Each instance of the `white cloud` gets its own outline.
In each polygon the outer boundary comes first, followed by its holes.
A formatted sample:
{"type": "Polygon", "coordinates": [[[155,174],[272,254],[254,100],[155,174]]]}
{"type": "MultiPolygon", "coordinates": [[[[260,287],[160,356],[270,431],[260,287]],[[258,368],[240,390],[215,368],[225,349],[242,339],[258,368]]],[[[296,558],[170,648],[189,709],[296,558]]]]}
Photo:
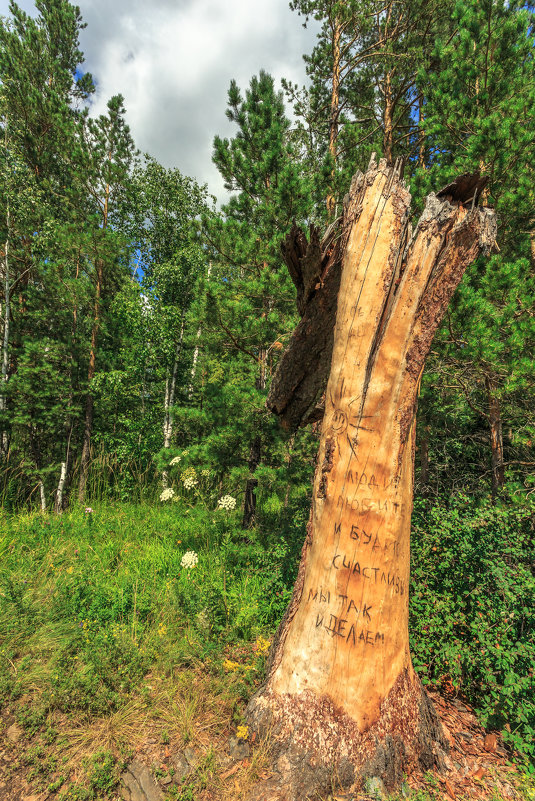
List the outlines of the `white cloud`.
{"type": "MultiPolygon", "coordinates": [[[[97,87],[92,113],[104,111],[108,98],[117,93],[124,95],[128,121],[138,148],[150,153],[167,167],[174,167],[208,185],[211,192],[223,198],[224,191],[220,177],[211,161],[212,142],[215,135],[232,135],[233,129],[225,115],[228,86],[232,77],[245,89],[251,77],[262,69],[272,73],[277,80],[286,77],[301,84],[306,81],[302,53],[309,52],[313,44],[313,32],[302,27],[302,19],[288,8],[287,0],[133,0],[78,0],[87,27],[80,36],[87,69],[93,74],[97,87]]],[[[8,0],[0,0],[0,14],[8,14],[8,0]]],[[[25,0],[19,5],[32,12],[33,4],[25,0]]]]}

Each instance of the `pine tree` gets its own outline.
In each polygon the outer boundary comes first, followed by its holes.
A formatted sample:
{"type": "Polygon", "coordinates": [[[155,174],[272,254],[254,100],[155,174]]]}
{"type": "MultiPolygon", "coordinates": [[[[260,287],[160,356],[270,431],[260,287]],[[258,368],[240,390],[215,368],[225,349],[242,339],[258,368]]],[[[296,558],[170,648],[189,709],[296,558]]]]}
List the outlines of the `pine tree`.
{"type": "MultiPolygon", "coordinates": [[[[485,420],[489,432],[490,470],[481,462],[480,471],[490,473],[492,494],[496,495],[505,483],[505,461],[528,464],[534,460],[528,443],[532,438],[533,420],[523,401],[526,392],[533,392],[535,375],[529,357],[534,343],[533,310],[534,267],[531,257],[531,232],[535,226],[533,206],[535,88],[532,17],[525,4],[486,1],[457,4],[454,17],[454,34],[438,40],[433,57],[434,69],[420,75],[420,85],[425,95],[427,168],[415,176],[414,187],[418,193],[433,185],[447,184],[455,175],[479,169],[488,179],[487,188],[474,202],[493,205],[498,211],[500,253],[485,262],[478,262],[467,273],[454,302],[448,323],[438,336],[436,368],[442,363],[448,374],[440,371],[449,384],[456,383],[477,428],[485,420]],[[510,430],[509,441],[504,443],[503,429],[510,430]]],[[[424,397],[432,402],[435,395],[424,390],[424,397]]],[[[430,407],[424,411],[430,420],[434,415],[430,407]]]]}
{"type": "MultiPolygon", "coordinates": [[[[79,76],[78,69],[83,57],[78,44],[79,32],[82,26],[79,10],[64,0],[42,0],[36,4],[38,15],[35,19],[27,15],[13,2],[10,6],[11,17],[0,22],[0,107],[3,147],[2,167],[5,179],[2,201],[4,310],[2,367],[3,453],[7,453],[6,429],[12,429],[16,420],[21,420],[22,407],[9,410],[7,404],[9,380],[21,369],[29,381],[31,370],[37,370],[36,352],[30,342],[39,330],[43,336],[40,346],[44,358],[55,349],[43,343],[51,334],[54,339],[58,332],[56,312],[44,287],[52,271],[52,263],[59,255],[65,240],[62,232],[72,219],[73,154],[81,115],[75,105],[87,98],[93,89],[90,75],[79,76]],[[39,319],[46,317],[44,307],[36,308],[32,300],[39,294],[49,313],[44,331],[39,319]],[[33,349],[33,355],[26,359],[25,348],[33,349]],[[15,289],[17,301],[13,302],[15,289]]],[[[41,472],[45,465],[36,465],[34,455],[46,450],[36,444],[42,438],[37,420],[31,433],[34,443],[28,456],[35,470],[41,472]]],[[[46,492],[40,478],[41,505],[46,492]]],[[[23,395],[16,398],[19,405],[23,395]]]]}
{"type": "Polygon", "coordinates": [[[242,401],[233,400],[228,433],[230,451],[241,454],[241,463],[247,465],[243,518],[244,527],[250,527],[255,520],[257,472],[268,454],[273,425],[263,410],[269,373],[293,318],[292,302],[294,292],[286,272],[281,268],[280,243],[294,220],[303,218],[307,208],[307,188],[300,177],[299,166],[291,149],[289,134],[290,123],[285,115],[282,94],[275,90],[273,78],[263,72],[253,77],[244,97],[234,80],[229,89],[227,117],[237,126],[237,134],[231,139],[215,138],[213,159],[225,181],[226,188],[235,193],[223,208],[221,218],[212,218],[207,229],[215,263],[210,285],[212,296],[210,311],[212,332],[216,332],[225,349],[233,354],[233,398],[238,390],[247,401],[244,409],[237,411],[242,401]],[[240,429],[236,429],[238,414],[240,429]]]}
{"type": "Polygon", "coordinates": [[[102,327],[102,313],[103,295],[107,285],[112,287],[121,271],[121,262],[118,258],[121,246],[120,230],[127,217],[131,194],[130,185],[130,175],[135,152],[133,140],[124,118],[125,112],[122,96],[114,96],[108,103],[108,112],[96,119],[86,118],[81,150],[84,168],[81,178],[90,204],[92,229],[92,242],[88,256],[93,269],[94,296],[87,376],[87,392],[85,402],[84,424],[80,460],[80,474],[78,490],[79,501],[84,502],[90,459],[94,411],[94,397],[92,383],[96,375],[98,343],[102,327]]]}

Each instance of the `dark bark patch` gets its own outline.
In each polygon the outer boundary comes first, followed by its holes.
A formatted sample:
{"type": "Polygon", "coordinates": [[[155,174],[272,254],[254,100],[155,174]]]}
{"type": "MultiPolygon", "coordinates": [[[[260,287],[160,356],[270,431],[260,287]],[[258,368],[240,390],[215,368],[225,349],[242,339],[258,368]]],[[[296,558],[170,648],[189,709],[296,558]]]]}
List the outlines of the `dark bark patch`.
{"type": "Polygon", "coordinates": [[[278,768],[289,798],[295,801],[318,798],[333,792],[338,788],[356,790],[365,778],[379,776],[389,790],[400,783],[404,773],[420,769],[441,771],[444,767],[442,756],[448,749],[439,719],[417,676],[404,670],[382,703],[379,718],[362,733],[354,721],[327,696],[318,697],[309,692],[293,695],[278,695],[263,687],[250,701],[247,712],[249,725],[261,738],[269,735],[273,743],[273,759],[278,768]]]}
{"type": "Polygon", "coordinates": [[[327,493],[328,473],[332,470],[335,447],[335,440],[331,438],[326,440],[324,459],[322,465],[317,497],[322,499],[326,499],[327,493]]]}

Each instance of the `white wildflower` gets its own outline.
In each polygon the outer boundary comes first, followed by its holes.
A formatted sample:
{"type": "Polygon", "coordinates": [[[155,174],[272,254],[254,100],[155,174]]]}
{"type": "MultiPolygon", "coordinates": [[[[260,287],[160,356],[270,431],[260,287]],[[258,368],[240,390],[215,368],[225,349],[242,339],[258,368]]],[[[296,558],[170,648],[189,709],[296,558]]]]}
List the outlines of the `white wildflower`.
{"type": "Polygon", "coordinates": [[[174,489],[172,488],[165,488],[160,495],[160,501],[164,502],[172,499],[175,494],[174,489]]]}
{"type": "Polygon", "coordinates": [[[232,496],[227,494],[220,498],[218,502],[218,508],[228,511],[234,510],[236,506],[236,499],[232,496]]]}
{"type": "Polygon", "coordinates": [[[183,556],[181,560],[181,565],[183,568],[190,569],[194,567],[198,562],[198,555],[193,551],[187,551],[183,556]]]}
{"type": "Polygon", "coordinates": [[[189,467],[182,473],[181,478],[185,489],[188,490],[193,489],[198,483],[197,475],[195,470],[193,467],[189,467]]]}
{"type": "Polygon", "coordinates": [[[170,462],[169,465],[172,466],[179,464],[181,460],[181,456],[180,455],[176,455],[170,462]]]}

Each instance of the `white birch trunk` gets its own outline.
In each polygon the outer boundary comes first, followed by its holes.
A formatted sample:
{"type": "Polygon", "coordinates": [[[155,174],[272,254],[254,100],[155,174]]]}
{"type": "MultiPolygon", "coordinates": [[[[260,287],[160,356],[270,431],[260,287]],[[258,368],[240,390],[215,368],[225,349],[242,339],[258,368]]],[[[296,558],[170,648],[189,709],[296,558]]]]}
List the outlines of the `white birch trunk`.
{"type": "MultiPolygon", "coordinates": [[[[172,408],[174,404],[176,389],[176,383],[179,360],[182,348],[185,322],[184,324],[184,314],[182,318],[180,337],[176,347],[174,362],[171,376],[167,378],[166,385],[164,403],[163,445],[164,449],[169,449],[173,431],[173,413],[172,408]]],[[[162,471],[162,485],[165,490],[168,486],[168,470],[162,471]]]]}
{"type": "MultiPolygon", "coordinates": [[[[193,395],[193,388],[196,371],[196,368],[200,350],[199,343],[202,331],[202,327],[200,324],[197,331],[196,340],[196,344],[193,355],[192,366],[190,378],[190,382],[188,390],[188,400],[191,400],[193,395]]],[[[209,279],[211,274],[212,268],[212,264],[210,261],[208,268],[207,275],[207,279],[209,279]]]]}
{"type": "Polygon", "coordinates": [[[42,479],[39,479],[39,484],[38,482],[40,498],[40,503],[41,511],[44,512],[46,511],[46,497],[44,485],[42,479]]]}
{"type": "Polygon", "coordinates": [[[62,461],[61,466],[60,475],[56,492],[55,508],[56,514],[61,514],[62,510],[63,500],[63,494],[67,471],[67,463],[62,461]]]}

